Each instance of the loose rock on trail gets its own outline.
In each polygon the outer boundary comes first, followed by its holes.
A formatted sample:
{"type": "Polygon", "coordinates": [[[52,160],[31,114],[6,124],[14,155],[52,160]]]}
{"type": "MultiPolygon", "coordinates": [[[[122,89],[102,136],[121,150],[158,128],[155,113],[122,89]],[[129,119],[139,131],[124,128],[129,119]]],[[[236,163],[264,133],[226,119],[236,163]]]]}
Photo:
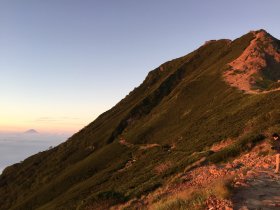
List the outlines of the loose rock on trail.
{"type": "Polygon", "coordinates": [[[246,186],[240,188],[236,190],[232,199],[234,208],[233,209],[239,210],[256,209],[261,210],[280,209],[280,174],[274,174],[272,170],[264,170],[254,171],[253,169],[252,177],[246,180],[246,186]]]}

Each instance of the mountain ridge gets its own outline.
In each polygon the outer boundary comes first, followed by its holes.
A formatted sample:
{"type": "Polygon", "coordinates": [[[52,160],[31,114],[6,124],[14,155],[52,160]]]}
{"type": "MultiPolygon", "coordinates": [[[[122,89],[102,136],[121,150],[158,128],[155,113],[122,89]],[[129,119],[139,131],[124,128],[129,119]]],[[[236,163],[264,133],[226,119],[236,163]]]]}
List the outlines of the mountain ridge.
{"type": "MultiPolygon", "coordinates": [[[[209,149],[213,144],[231,138],[238,145],[263,140],[266,136],[267,131],[280,131],[277,118],[280,114],[276,101],[280,98],[278,91],[263,94],[244,94],[243,90],[233,87],[225,81],[223,75],[228,69],[228,64],[239,58],[255,38],[255,32],[250,32],[230,42],[224,39],[209,42],[187,55],[167,62],[150,72],[140,86],[136,88],[111,109],[101,115],[94,121],[57,147],[37,154],[25,160],[21,163],[6,168],[0,178],[0,195],[4,201],[0,204],[0,208],[11,209],[106,209],[117,204],[132,200],[141,201],[141,197],[146,195],[153,191],[166,185],[171,178],[177,174],[188,169],[194,163],[202,158],[204,163],[219,162],[219,158],[223,155],[231,157],[232,153],[222,152],[214,152],[209,149]],[[246,138],[242,135],[246,132],[246,138]]],[[[233,154],[238,154],[244,148],[239,146],[234,149],[233,154]]]]}

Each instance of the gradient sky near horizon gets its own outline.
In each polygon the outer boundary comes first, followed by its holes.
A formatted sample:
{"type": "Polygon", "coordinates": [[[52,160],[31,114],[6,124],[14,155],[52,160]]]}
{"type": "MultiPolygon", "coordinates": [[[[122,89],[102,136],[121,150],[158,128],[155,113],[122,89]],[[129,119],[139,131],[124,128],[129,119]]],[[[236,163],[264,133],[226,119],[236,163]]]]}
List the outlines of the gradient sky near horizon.
{"type": "Polygon", "coordinates": [[[263,28],[279,39],[280,1],[276,0],[259,1],[249,0],[236,0],[232,1],[218,0],[133,0],[5,0],[0,1],[0,132],[10,132],[21,131],[33,128],[42,132],[65,132],[74,133],[92,121],[100,114],[113,106],[143,81],[148,72],[168,60],[185,55],[202,45],[206,40],[226,38],[234,39],[252,30],[263,28]]]}

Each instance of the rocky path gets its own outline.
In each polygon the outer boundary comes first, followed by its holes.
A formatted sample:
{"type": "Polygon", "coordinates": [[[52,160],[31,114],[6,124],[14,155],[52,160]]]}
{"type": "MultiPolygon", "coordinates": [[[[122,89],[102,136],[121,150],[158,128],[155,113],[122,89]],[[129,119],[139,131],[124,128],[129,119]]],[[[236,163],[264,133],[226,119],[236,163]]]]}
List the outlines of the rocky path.
{"type": "MultiPolygon", "coordinates": [[[[274,174],[275,162],[275,154],[266,152],[270,150],[270,144],[266,142],[257,146],[251,151],[238,157],[233,160],[226,163],[216,164],[208,164],[204,165],[199,161],[195,163],[196,167],[181,174],[179,177],[181,181],[172,185],[168,185],[164,188],[159,189],[158,191],[150,194],[138,200],[139,206],[139,210],[152,204],[155,197],[157,198],[168,198],[189,191],[189,189],[205,189],[215,182],[219,181],[223,182],[228,180],[232,189],[231,194],[227,199],[217,197],[214,195],[210,195],[205,201],[205,210],[280,210],[280,174],[274,174]]],[[[132,146],[132,145],[122,140],[120,143],[127,146],[132,146]]],[[[151,145],[143,145],[147,148],[151,147],[151,145]]],[[[129,162],[126,167],[130,166],[129,162]]],[[[217,147],[217,150],[222,149],[217,147]]],[[[224,146],[228,145],[226,142],[224,146]]]]}
{"type": "Polygon", "coordinates": [[[252,173],[251,177],[246,179],[246,182],[244,186],[237,189],[232,199],[233,203],[233,209],[240,210],[254,209],[259,210],[267,210],[280,209],[280,174],[274,174],[272,170],[260,170],[258,171],[251,171],[252,173]]]}
{"type": "Polygon", "coordinates": [[[206,210],[276,210],[276,209],[280,210],[280,174],[274,174],[275,162],[275,158],[273,154],[272,155],[260,156],[261,148],[265,150],[271,146],[265,143],[250,152],[237,158],[232,162],[225,165],[215,165],[199,167],[187,173],[184,178],[189,181],[184,184],[184,188],[192,186],[203,186],[208,185],[212,182],[219,179],[223,179],[228,176],[233,176],[234,178],[232,182],[233,188],[233,194],[229,200],[220,200],[214,197],[210,197],[206,203],[206,210]]]}

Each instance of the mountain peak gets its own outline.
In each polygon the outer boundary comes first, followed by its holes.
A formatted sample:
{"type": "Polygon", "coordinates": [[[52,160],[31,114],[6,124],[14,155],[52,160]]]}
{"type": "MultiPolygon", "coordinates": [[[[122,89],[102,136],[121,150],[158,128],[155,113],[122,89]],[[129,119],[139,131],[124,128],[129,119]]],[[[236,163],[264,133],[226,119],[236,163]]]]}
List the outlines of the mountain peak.
{"type": "Polygon", "coordinates": [[[34,129],[30,129],[24,132],[26,134],[39,134],[37,133],[39,132],[34,129]]]}
{"type": "Polygon", "coordinates": [[[270,34],[264,29],[257,29],[259,30],[255,30],[249,31],[252,33],[257,34],[257,33],[270,34]]]}
{"type": "Polygon", "coordinates": [[[264,30],[260,28],[260,30],[250,32],[253,36],[253,38],[248,46],[238,58],[228,64],[229,68],[224,75],[225,79],[230,85],[235,87],[248,93],[257,93],[262,92],[264,93],[272,91],[280,89],[277,84],[280,78],[280,73],[279,69],[280,65],[280,48],[279,41],[264,30]],[[272,87],[277,87],[272,90],[272,87]]]}

